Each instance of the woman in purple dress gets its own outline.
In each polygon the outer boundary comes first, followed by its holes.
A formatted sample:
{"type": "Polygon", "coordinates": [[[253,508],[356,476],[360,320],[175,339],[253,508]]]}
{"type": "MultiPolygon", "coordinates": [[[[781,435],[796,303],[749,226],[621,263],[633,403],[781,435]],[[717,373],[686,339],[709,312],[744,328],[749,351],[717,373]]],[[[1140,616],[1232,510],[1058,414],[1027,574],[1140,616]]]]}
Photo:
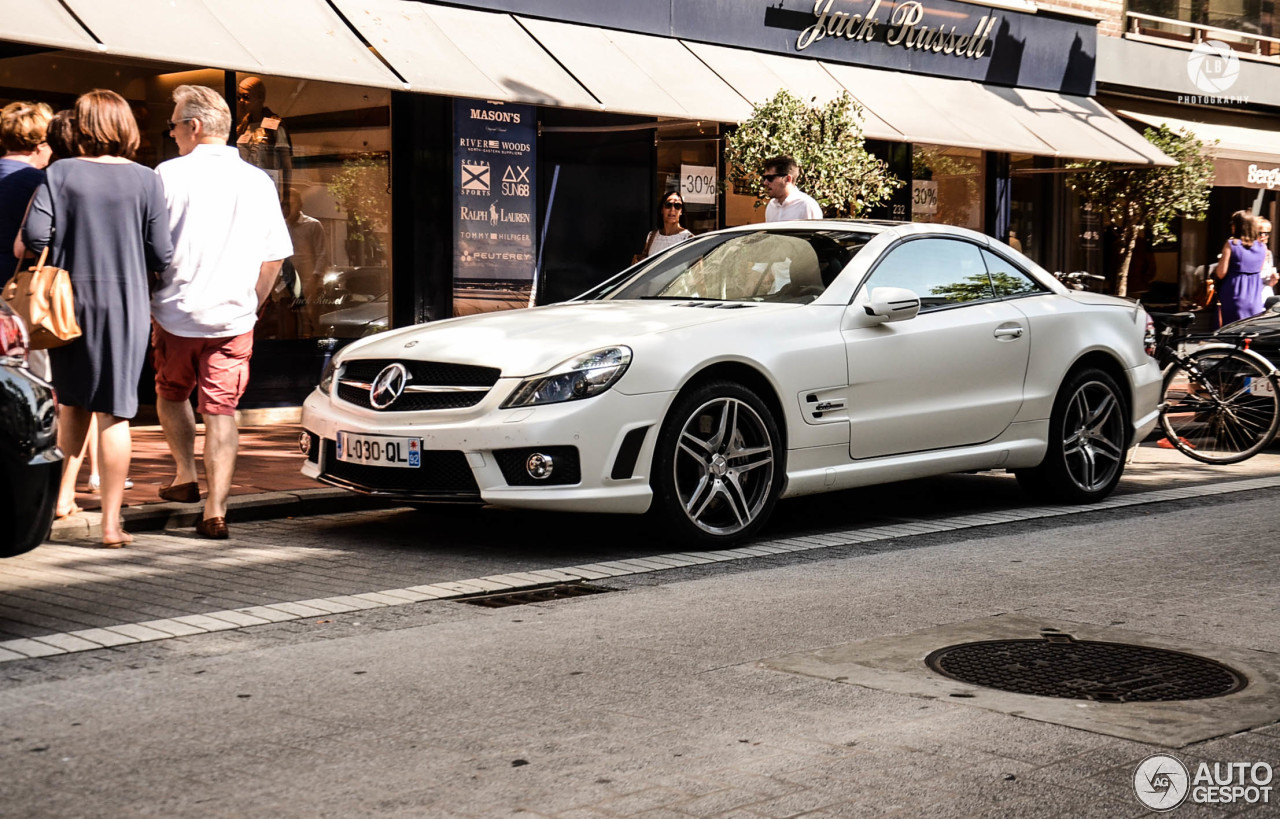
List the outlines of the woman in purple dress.
{"type": "Polygon", "coordinates": [[[1221,321],[1223,325],[1264,313],[1261,273],[1266,259],[1266,245],[1257,237],[1257,222],[1249,212],[1242,210],[1232,214],[1231,237],[1224,246],[1215,273],[1220,282],[1218,287],[1221,321]]]}

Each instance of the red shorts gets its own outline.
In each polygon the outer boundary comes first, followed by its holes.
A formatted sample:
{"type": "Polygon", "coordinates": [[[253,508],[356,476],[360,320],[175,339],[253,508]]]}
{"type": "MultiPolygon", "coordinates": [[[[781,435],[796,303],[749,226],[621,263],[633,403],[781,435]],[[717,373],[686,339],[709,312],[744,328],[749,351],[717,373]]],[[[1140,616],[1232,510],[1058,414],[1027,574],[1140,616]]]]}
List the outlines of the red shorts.
{"type": "Polygon", "coordinates": [[[153,343],[156,393],[163,399],[178,402],[187,401],[194,388],[199,388],[198,411],[206,415],[234,415],[248,382],[253,343],[253,331],[232,337],[210,338],[190,338],[173,335],[153,322],[153,343]]]}

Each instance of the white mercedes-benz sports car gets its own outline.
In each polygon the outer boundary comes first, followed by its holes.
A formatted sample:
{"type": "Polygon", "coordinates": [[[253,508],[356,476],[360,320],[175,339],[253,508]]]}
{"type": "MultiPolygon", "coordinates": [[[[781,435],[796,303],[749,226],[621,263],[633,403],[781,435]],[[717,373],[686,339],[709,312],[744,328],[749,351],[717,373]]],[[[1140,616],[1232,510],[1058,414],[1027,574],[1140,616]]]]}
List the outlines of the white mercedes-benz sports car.
{"type": "Polygon", "coordinates": [[[570,303],[451,319],[376,334],[349,345],[335,357],[303,409],[304,474],[336,486],[409,502],[482,502],[504,507],[637,514],[652,511],[669,533],[711,546],[747,536],[761,528],[778,499],[956,471],[1011,469],[1034,494],[1067,502],[1095,502],[1110,493],[1121,476],[1127,449],[1155,424],[1161,373],[1146,351],[1149,318],[1136,302],[1067,288],[1020,253],[981,234],[949,226],[855,221],[811,221],[742,226],[703,235],[642,262],[570,303]]]}

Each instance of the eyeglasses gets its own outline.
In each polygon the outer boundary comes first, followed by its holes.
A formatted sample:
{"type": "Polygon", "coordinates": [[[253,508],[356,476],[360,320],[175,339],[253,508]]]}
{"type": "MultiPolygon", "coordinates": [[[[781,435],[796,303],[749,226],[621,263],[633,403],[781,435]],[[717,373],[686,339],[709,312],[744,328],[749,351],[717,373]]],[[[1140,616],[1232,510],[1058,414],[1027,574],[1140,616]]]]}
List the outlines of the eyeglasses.
{"type": "Polygon", "coordinates": [[[185,118],[177,120],[167,120],[166,122],[167,126],[170,131],[174,130],[178,124],[190,121],[193,121],[198,118],[185,118]]]}
{"type": "Polygon", "coordinates": [[[667,201],[663,203],[662,208],[670,208],[678,210],[683,210],[683,203],[667,201]]]}
{"type": "Polygon", "coordinates": [[[771,174],[763,174],[761,178],[766,182],[769,183],[773,182],[777,178],[786,176],[786,174],[780,174],[775,173],[771,174]]]}

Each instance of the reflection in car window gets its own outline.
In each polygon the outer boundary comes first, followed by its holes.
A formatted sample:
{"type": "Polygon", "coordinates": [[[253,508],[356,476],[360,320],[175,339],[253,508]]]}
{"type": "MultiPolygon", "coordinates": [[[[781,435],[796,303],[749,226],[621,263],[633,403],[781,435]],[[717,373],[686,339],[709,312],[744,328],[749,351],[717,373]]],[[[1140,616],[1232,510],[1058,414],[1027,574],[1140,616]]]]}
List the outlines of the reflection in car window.
{"type": "Polygon", "coordinates": [[[879,264],[866,284],[867,288],[887,286],[907,288],[921,297],[921,312],[952,305],[992,299],[994,295],[978,246],[963,241],[930,238],[909,241],[893,249],[879,264]]]}
{"type": "Polygon", "coordinates": [[[997,297],[1010,297],[1039,292],[1045,292],[1045,289],[1017,267],[992,252],[983,249],[981,252],[997,297]]]}
{"type": "Polygon", "coordinates": [[[822,294],[853,256],[872,238],[871,234],[826,230],[803,230],[719,234],[691,241],[668,251],[635,273],[584,294],[587,299],[686,299],[791,303],[809,303],[822,294]]]}

